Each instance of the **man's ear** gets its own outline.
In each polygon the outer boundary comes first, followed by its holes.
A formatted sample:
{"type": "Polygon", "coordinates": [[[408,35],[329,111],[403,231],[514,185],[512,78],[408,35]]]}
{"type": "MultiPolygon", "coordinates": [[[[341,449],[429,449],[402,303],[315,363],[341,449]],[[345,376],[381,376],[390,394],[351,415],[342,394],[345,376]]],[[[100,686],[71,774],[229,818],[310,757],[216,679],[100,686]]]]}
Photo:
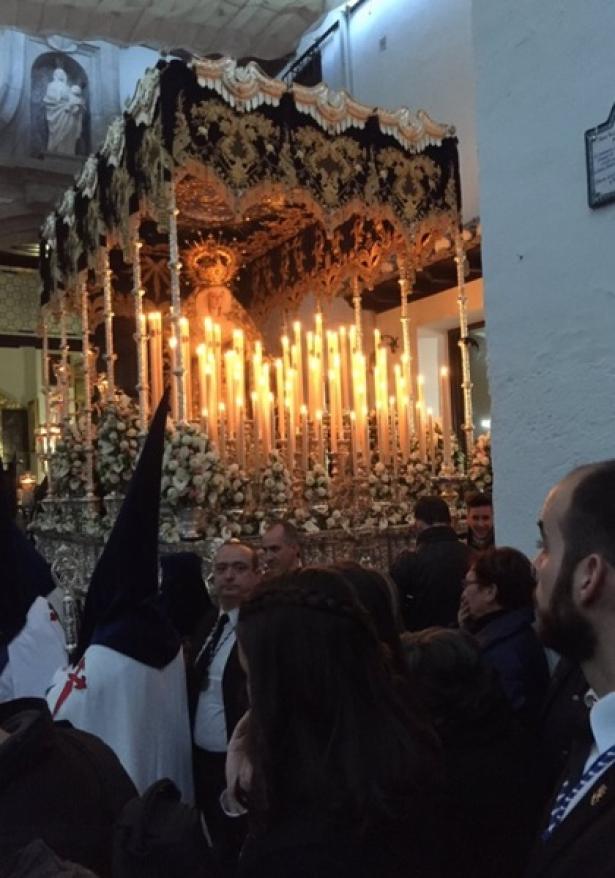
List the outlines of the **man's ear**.
{"type": "Polygon", "coordinates": [[[604,558],[600,555],[596,553],[592,553],[580,561],[575,572],[576,590],[579,601],[582,605],[589,605],[596,601],[600,596],[607,572],[607,564],[604,558]]]}

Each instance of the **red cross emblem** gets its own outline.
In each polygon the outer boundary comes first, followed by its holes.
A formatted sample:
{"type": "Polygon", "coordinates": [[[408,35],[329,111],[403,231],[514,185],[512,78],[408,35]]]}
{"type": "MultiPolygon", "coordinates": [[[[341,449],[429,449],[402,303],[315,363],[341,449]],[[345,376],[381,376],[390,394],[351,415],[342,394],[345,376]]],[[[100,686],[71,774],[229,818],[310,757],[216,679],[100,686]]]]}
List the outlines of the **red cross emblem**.
{"type": "Polygon", "coordinates": [[[74,671],[70,672],[53,710],[52,715],[54,719],[58,712],[73,690],[73,689],[80,690],[87,688],[85,674],[82,674],[85,667],[85,657],[82,657],[74,671]]]}

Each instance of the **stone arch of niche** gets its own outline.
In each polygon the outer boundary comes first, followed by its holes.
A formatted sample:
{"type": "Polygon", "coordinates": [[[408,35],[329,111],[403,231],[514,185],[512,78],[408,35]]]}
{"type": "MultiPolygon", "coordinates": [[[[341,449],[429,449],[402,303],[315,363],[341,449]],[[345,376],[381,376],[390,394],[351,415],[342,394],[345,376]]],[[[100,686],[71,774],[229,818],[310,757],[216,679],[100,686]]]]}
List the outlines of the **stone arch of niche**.
{"type": "Polygon", "coordinates": [[[30,150],[32,155],[45,156],[48,133],[43,101],[46,89],[56,67],[61,67],[66,73],[70,85],[80,85],[86,105],[82,134],[76,145],[76,155],[87,156],[91,148],[89,78],[82,65],[69,55],[59,51],[51,51],[39,55],[33,63],[30,72],[31,87],[30,92],[30,150]]]}

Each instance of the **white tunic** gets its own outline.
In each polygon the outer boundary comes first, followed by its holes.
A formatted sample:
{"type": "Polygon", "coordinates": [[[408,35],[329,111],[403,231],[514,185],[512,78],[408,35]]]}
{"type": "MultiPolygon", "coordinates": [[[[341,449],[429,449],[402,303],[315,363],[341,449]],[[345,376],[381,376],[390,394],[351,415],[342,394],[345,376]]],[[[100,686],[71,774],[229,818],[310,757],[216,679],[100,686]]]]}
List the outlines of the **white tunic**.
{"type": "Polygon", "coordinates": [[[39,596],[34,600],[28,612],[25,625],[7,646],[8,661],[0,674],[0,702],[23,697],[33,697],[44,698],[56,671],[66,666],[68,662],[64,632],[56,613],[45,598],[39,596]]]}
{"type": "Polygon", "coordinates": [[[192,767],[192,753],[185,670],[182,649],[163,669],[156,669],[105,646],[90,645],[76,668],[57,672],[46,698],[55,720],[68,720],[75,727],[98,736],[114,751],[141,795],[152,783],[162,778],[169,778],[177,785],[185,802],[190,804],[194,801],[192,767]]]}

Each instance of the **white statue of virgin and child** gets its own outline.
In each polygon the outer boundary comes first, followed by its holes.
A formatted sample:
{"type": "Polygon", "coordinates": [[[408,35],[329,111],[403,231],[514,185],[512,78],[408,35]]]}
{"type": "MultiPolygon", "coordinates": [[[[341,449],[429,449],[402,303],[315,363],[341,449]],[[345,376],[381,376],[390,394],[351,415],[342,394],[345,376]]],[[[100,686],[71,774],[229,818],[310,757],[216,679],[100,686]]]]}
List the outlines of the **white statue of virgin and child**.
{"type": "Polygon", "coordinates": [[[80,85],[74,84],[69,86],[66,72],[59,67],[54,70],[52,79],[49,83],[43,101],[48,128],[47,152],[75,155],[77,142],[81,136],[86,105],[80,85]]]}

